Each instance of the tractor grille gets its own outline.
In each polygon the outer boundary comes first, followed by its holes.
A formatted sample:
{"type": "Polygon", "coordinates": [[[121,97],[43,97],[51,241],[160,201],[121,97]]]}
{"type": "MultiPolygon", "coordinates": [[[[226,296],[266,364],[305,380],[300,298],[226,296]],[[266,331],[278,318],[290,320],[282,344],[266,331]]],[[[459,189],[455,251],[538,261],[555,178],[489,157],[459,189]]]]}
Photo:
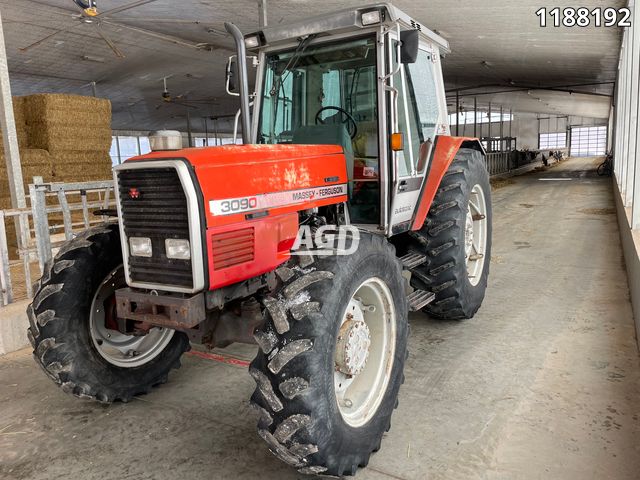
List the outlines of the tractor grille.
{"type": "Polygon", "coordinates": [[[147,237],[151,239],[153,252],[151,257],[129,256],[129,273],[133,282],[178,286],[189,288],[193,287],[193,278],[191,260],[167,259],[165,252],[165,238],[190,239],[187,199],[177,172],[173,167],[161,168],[126,169],[118,171],[118,183],[122,221],[127,242],[130,237],[147,237]]]}
{"type": "Polygon", "coordinates": [[[254,260],[254,228],[250,227],[212,235],[213,269],[218,270],[254,260]]]}

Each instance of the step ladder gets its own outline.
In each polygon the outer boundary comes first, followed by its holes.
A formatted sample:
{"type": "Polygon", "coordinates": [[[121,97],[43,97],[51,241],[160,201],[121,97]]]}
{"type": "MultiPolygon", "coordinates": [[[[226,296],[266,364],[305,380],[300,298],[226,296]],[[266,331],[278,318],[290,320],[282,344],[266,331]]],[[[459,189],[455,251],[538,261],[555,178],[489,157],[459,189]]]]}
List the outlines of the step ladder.
{"type": "Polygon", "coordinates": [[[413,252],[410,252],[405,255],[399,258],[402,264],[405,269],[410,270],[425,263],[428,257],[425,255],[413,252]]]}
{"type": "Polygon", "coordinates": [[[410,311],[419,311],[434,300],[435,294],[432,292],[416,289],[407,296],[410,311]]]}

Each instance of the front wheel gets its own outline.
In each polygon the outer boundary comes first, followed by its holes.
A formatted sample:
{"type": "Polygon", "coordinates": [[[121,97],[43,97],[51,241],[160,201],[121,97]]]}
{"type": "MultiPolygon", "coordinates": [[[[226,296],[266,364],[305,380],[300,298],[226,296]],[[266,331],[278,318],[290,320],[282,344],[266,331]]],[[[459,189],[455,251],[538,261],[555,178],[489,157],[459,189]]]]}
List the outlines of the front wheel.
{"type": "Polygon", "coordinates": [[[264,300],[266,325],[256,336],[260,349],[249,370],[258,385],[250,401],[260,413],[258,432],[275,455],[301,472],[339,476],[355,474],[358,467],[367,465],[371,453],[379,449],[383,433],[390,428],[390,417],[397,403],[398,392],[402,381],[407,342],[407,304],[401,268],[392,246],[382,237],[361,233],[358,250],[349,256],[297,257],[276,272],[281,280],[279,288],[264,300]]]}
{"type": "Polygon", "coordinates": [[[115,310],[115,290],[126,286],[117,225],[104,225],[87,230],[63,246],[52,262],[48,263],[43,276],[37,286],[32,304],[27,309],[30,324],[28,336],[34,349],[34,357],[47,375],[65,391],[83,398],[90,398],[103,402],[128,401],[135,395],[148,392],[152,386],[166,382],[169,370],[180,367],[179,358],[189,347],[188,337],[183,333],[155,327],[135,335],[126,335],[119,332],[115,310]]]}

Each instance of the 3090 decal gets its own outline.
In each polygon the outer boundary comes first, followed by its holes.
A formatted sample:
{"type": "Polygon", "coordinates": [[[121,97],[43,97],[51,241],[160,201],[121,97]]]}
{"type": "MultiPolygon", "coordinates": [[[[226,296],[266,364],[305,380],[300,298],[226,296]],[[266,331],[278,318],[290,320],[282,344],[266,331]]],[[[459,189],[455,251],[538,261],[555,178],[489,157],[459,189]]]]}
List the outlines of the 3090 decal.
{"type": "Polygon", "coordinates": [[[551,26],[556,27],[587,27],[591,26],[598,27],[631,27],[631,12],[629,8],[614,8],[610,7],[606,8],[598,7],[591,9],[585,7],[571,8],[573,7],[561,8],[557,7],[550,9],[543,7],[536,11],[536,13],[540,20],[540,26],[543,27],[551,26]]]}

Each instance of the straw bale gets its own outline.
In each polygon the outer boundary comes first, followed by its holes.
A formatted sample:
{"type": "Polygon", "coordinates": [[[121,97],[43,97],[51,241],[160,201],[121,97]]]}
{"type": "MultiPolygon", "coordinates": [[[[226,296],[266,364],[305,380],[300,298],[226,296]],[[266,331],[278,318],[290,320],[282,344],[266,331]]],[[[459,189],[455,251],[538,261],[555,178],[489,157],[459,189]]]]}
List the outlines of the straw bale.
{"type": "MultiPolygon", "coordinates": [[[[33,149],[25,148],[20,150],[20,162],[23,167],[28,166],[40,166],[51,167],[52,163],[52,158],[48,151],[43,149],[33,149]]],[[[2,161],[1,167],[4,168],[5,166],[4,153],[0,157],[2,161]]]]}
{"type": "Polygon", "coordinates": [[[26,124],[25,109],[25,97],[14,96],[12,99],[14,111],[14,115],[15,123],[17,128],[24,128],[26,124]]]}
{"type": "Polygon", "coordinates": [[[85,164],[89,166],[93,165],[102,164],[111,166],[111,158],[108,152],[100,151],[84,151],[68,150],[66,151],[57,151],[53,156],[55,165],[68,164],[72,164],[76,165],[81,164],[85,164]]]}
{"type": "MultiPolygon", "coordinates": [[[[28,194],[28,185],[33,182],[33,176],[41,176],[45,182],[50,182],[54,181],[54,176],[52,159],[48,152],[43,150],[27,149],[21,150],[21,158],[23,182],[25,189],[25,193],[28,194]]],[[[3,156],[0,160],[0,197],[4,197],[9,198],[9,186],[8,175],[3,156]]]]}
{"type": "Polygon", "coordinates": [[[111,172],[112,166],[111,158],[108,153],[101,151],[61,151],[55,153],[53,159],[54,169],[54,173],[58,181],[88,181],[109,179],[113,176],[111,172]]]}
{"type": "Polygon", "coordinates": [[[31,128],[42,127],[46,128],[49,126],[61,125],[79,127],[75,130],[82,131],[93,128],[111,128],[111,113],[106,114],[101,112],[74,110],[53,110],[42,117],[30,119],[26,124],[31,128]]]}
{"type": "MultiPolygon", "coordinates": [[[[78,118],[76,114],[89,113],[93,113],[96,118],[108,119],[108,124],[110,124],[111,116],[111,104],[109,100],[92,97],[62,94],[37,94],[25,97],[24,104],[24,113],[28,124],[45,120],[49,120],[54,123],[63,123],[74,122],[74,118],[78,118]]],[[[80,120],[86,120],[86,118],[80,118],[80,120]]]]}
{"type": "Polygon", "coordinates": [[[9,189],[9,183],[7,179],[3,178],[4,179],[0,179],[0,209],[4,209],[11,208],[10,194],[9,189]]]}
{"type": "Polygon", "coordinates": [[[54,172],[55,181],[74,182],[104,180],[112,178],[112,168],[110,164],[103,164],[91,165],[84,163],[80,164],[54,164],[54,172]]]}
{"type": "MultiPolygon", "coordinates": [[[[13,97],[14,114],[17,137],[18,137],[18,143],[20,147],[26,147],[28,143],[27,135],[28,135],[24,112],[24,97],[13,97]]],[[[2,134],[0,131],[0,153],[4,154],[4,143],[2,134]]]]}
{"type": "MultiPolygon", "coordinates": [[[[40,168],[45,174],[52,171],[53,159],[48,151],[40,149],[28,149],[20,149],[20,160],[23,171],[27,167],[34,167],[30,171],[36,171],[40,168]]],[[[1,170],[6,178],[6,163],[4,154],[0,152],[0,172],[1,170]]]]}
{"type": "Polygon", "coordinates": [[[30,126],[29,133],[29,145],[33,148],[39,148],[47,150],[55,156],[62,151],[74,150],[75,151],[100,151],[109,152],[112,141],[112,132],[110,128],[90,128],[86,130],[71,126],[50,124],[45,128],[30,126]]]}
{"type": "MultiPolygon", "coordinates": [[[[42,177],[44,182],[55,182],[52,167],[40,166],[42,165],[33,166],[23,165],[22,168],[23,183],[25,187],[25,193],[28,193],[28,185],[33,182],[33,177],[38,176],[42,177]]],[[[7,172],[5,168],[0,168],[0,177],[3,181],[2,185],[4,186],[4,180],[8,186],[8,180],[7,172]]],[[[8,193],[8,188],[6,190],[8,193]]]]}
{"type": "MultiPolygon", "coordinates": [[[[26,148],[28,144],[28,128],[24,125],[20,125],[16,124],[16,130],[19,148],[26,148]]],[[[4,141],[2,133],[0,131],[0,152],[4,153],[4,141]]]]}

